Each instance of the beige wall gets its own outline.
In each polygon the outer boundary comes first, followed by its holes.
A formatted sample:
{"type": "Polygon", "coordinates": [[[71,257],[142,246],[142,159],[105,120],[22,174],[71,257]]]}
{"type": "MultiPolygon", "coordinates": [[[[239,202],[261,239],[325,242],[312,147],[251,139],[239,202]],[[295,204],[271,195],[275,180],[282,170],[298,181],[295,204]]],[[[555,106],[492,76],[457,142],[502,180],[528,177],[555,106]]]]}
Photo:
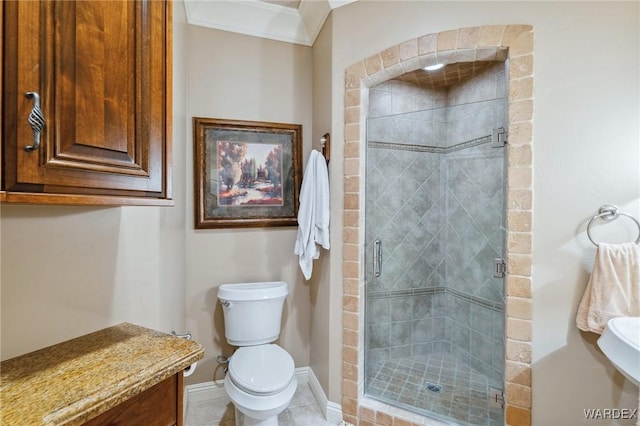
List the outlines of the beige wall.
{"type": "Polygon", "coordinates": [[[310,48],[185,25],[183,4],[177,1],[174,6],[174,208],[139,207],[107,208],[26,206],[1,206],[2,290],[2,359],[8,358],[124,321],[132,322],[164,331],[192,331],[194,337],[205,346],[206,356],[189,380],[193,383],[214,379],[215,355],[231,353],[224,343],[222,316],[216,297],[216,288],[220,283],[260,280],[286,280],[291,286],[285,310],[285,326],[279,342],[293,355],[297,366],[308,366],[310,361],[310,285],[301,275],[293,249],[297,227],[194,231],[193,226],[193,152],[191,118],[195,116],[303,124],[303,163],[307,158],[311,144],[312,57],[310,48]]]}
{"type": "MultiPolygon", "coordinates": [[[[187,28],[186,87],[187,134],[182,138],[187,154],[187,187],[192,188],[193,147],[190,121],[193,116],[303,124],[303,161],[305,165],[311,147],[312,53],[311,48],[194,26],[187,28]]],[[[279,280],[289,283],[290,293],[285,305],[283,330],[279,342],[294,358],[296,367],[308,366],[310,358],[310,283],[305,281],[298,266],[298,260],[293,251],[297,227],[275,228],[194,230],[192,214],[188,214],[186,225],[186,278],[184,282],[186,297],[186,325],[205,348],[205,357],[194,374],[189,378],[189,384],[225,377],[214,360],[217,355],[231,355],[231,349],[224,341],[224,326],[221,307],[217,302],[217,287],[222,283],[279,280]]],[[[193,193],[190,189],[187,193],[187,210],[192,213],[193,193]]]]}
{"type": "MultiPolygon", "coordinates": [[[[332,330],[340,329],[342,322],[342,283],[340,277],[341,267],[340,263],[332,263],[328,253],[324,253],[318,263],[318,272],[311,281],[311,354],[310,365],[327,395],[335,396],[332,401],[340,402],[341,382],[341,375],[335,375],[335,369],[341,364],[342,338],[331,334],[332,330]]],[[[313,44],[313,148],[321,150],[319,139],[328,132],[333,136],[331,128],[332,118],[332,86],[334,70],[332,64],[332,40],[331,33],[332,19],[331,14],[325,24],[324,29],[313,44]]],[[[330,229],[332,245],[331,253],[341,253],[342,247],[332,242],[341,237],[343,217],[340,213],[342,202],[332,190],[330,200],[332,213],[330,229]]],[[[329,164],[330,188],[342,187],[342,153],[338,152],[334,154],[334,148],[331,148],[331,159],[329,164]]]]}
{"type": "MultiPolygon", "coordinates": [[[[0,205],[1,297],[1,358],[5,359],[47,346],[125,321],[167,332],[183,330],[185,317],[183,277],[185,273],[185,194],[184,137],[185,129],[182,84],[184,68],[180,59],[180,49],[176,49],[174,108],[174,189],[175,207],[128,207],[116,208],[0,205]]],[[[174,41],[179,46],[183,39],[184,21],[183,7],[176,4],[174,41]]]]}
{"type": "MultiPolygon", "coordinates": [[[[312,147],[317,150],[321,150],[320,137],[331,130],[331,35],[330,31],[324,31],[315,41],[313,49],[313,140],[312,147]]],[[[314,329],[311,335],[311,346],[316,348],[335,344],[330,339],[330,318],[328,309],[331,292],[329,284],[329,275],[331,268],[329,256],[324,255],[315,267],[317,273],[312,276],[311,285],[310,319],[314,329]]],[[[329,350],[315,350],[310,352],[310,365],[324,389],[328,389],[330,373],[329,350]]],[[[335,223],[331,223],[330,231],[335,228],[335,223]]],[[[330,167],[334,165],[330,163],[330,167]]]]}
{"type": "MultiPolygon", "coordinates": [[[[640,158],[638,113],[640,60],[638,3],[584,2],[378,2],[363,0],[333,11],[333,134],[336,141],[343,140],[344,69],[395,44],[424,35],[459,28],[498,24],[527,24],[533,26],[535,51],[534,92],[534,142],[533,317],[533,425],[594,424],[584,418],[584,408],[635,408],[638,401],[638,391],[621,377],[599,352],[592,337],[580,334],[574,324],[575,312],[587,279],[594,250],[584,234],[586,223],[602,204],[615,203],[636,217],[640,216],[640,177],[637,172],[640,158]]],[[[634,234],[609,228],[611,232],[600,234],[612,238],[632,238],[634,234]]],[[[341,262],[338,253],[331,252],[332,265],[341,262]]],[[[331,333],[332,340],[343,332],[336,327],[331,333]]],[[[333,186],[334,197],[342,188],[333,186]]],[[[336,142],[334,153],[343,150],[336,142]]],[[[331,374],[340,375],[338,367],[331,374]]]]}

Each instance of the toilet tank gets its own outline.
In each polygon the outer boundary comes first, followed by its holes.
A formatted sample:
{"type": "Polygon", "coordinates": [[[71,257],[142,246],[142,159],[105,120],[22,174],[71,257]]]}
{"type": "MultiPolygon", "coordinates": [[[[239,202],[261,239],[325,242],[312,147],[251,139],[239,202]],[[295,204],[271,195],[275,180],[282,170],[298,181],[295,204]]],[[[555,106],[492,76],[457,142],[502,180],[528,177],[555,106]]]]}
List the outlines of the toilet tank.
{"type": "Polygon", "coordinates": [[[279,281],[275,282],[263,282],[222,284],[218,290],[218,298],[223,307],[226,340],[233,346],[253,346],[272,342],[278,339],[281,328],[281,323],[284,301],[288,293],[288,286],[286,282],[279,281]]]}

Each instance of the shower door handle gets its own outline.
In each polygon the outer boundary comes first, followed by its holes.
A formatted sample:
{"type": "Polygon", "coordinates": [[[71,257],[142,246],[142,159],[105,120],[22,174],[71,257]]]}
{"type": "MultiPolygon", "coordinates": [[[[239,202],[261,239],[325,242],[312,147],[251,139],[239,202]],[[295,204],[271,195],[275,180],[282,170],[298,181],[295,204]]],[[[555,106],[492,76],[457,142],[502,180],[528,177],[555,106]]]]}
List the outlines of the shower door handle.
{"type": "Polygon", "coordinates": [[[382,260],[382,246],[381,248],[382,241],[378,239],[374,240],[373,255],[373,268],[374,276],[378,278],[381,274],[382,260]]]}

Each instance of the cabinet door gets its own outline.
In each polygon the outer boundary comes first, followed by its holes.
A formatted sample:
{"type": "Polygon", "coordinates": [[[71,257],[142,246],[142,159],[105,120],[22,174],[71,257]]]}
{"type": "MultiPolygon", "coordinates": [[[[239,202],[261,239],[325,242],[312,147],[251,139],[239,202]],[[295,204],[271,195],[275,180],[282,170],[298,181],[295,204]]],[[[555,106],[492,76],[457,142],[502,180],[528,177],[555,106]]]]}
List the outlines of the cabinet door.
{"type": "Polygon", "coordinates": [[[171,22],[170,5],[163,0],[112,1],[46,1],[4,2],[4,28],[3,135],[4,153],[3,186],[9,202],[11,192],[22,192],[69,195],[68,200],[82,199],[81,195],[166,199],[170,199],[171,41],[171,22]],[[41,132],[39,149],[28,150],[24,147],[34,146],[34,134],[28,120],[35,101],[24,96],[28,92],[37,92],[46,123],[41,132]]]}
{"type": "Polygon", "coordinates": [[[152,426],[183,426],[182,404],[183,392],[183,377],[181,371],[132,398],[87,422],[82,426],[135,426],[139,425],[152,426]]]}

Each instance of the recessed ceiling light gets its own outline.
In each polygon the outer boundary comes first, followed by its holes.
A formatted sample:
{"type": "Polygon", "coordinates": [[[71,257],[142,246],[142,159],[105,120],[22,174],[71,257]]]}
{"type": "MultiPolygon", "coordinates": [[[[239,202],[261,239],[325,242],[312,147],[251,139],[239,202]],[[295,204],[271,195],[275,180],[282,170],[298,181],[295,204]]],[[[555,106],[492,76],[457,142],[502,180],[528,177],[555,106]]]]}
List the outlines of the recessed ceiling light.
{"type": "Polygon", "coordinates": [[[425,67],[423,69],[427,71],[434,71],[440,69],[444,67],[444,64],[440,63],[438,64],[437,64],[425,67]]]}

